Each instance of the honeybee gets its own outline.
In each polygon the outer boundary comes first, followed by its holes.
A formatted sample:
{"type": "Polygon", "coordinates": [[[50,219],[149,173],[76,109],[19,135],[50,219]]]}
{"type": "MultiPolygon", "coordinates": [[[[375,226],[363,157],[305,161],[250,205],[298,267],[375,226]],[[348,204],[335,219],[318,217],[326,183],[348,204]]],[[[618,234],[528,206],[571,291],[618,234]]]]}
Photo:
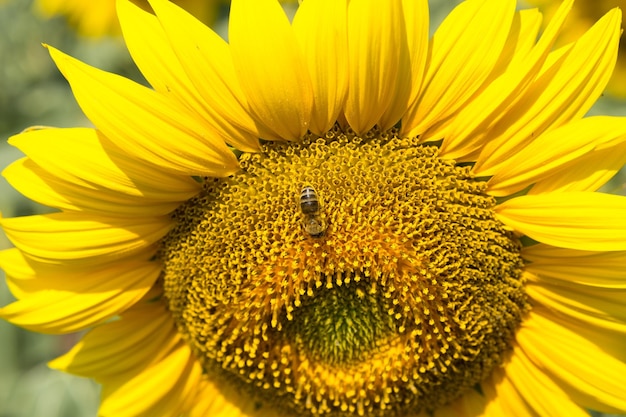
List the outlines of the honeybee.
{"type": "Polygon", "coordinates": [[[300,208],[303,215],[303,225],[306,232],[313,237],[318,237],[322,236],[326,228],[321,216],[321,207],[318,196],[314,188],[309,185],[302,186],[300,197],[300,208]]]}

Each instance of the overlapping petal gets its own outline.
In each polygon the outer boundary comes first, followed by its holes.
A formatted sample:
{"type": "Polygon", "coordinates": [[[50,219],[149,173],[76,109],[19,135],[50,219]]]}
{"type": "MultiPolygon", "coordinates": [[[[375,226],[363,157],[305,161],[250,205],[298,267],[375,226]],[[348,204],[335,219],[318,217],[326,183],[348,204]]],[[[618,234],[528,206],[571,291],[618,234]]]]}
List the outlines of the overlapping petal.
{"type": "Polygon", "coordinates": [[[0,222],[7,236],[15,246],[30,256],[40,260],[56,263],[71,261],[87,264],[93,261],[99,262],[110,260],[141,251],[151,246],[165,235],[173,225],[173,221],[168,217],[125,218],[98,216],[86,216],[82,214],[66,213],[53,213],[53,214],[1,219],[0,222]]]}
{"type": "Polygon", "coordinates": [[[470,0],[462,3],[451,12],[437,30],[431,41],[428,66],[420,97],[409,109],[403,119],[402,134],[414,136],[426,133],[429,139],[439,139],[437,132],[438,125],[457,112],[477,93],[494,69],[507,39],[515,11],[515,2],[507,0],[470,0]]]}
{"type": "Polygon", "coordinates": [[[105,321],[127,309],[143,297],[153,286],[161,271],[161,267],[157,262],[133,262],[121,263],[106,269],[85,271],[81,274],[71,273],[50,277],[52,282],[65,279],[67,286],[39,291],[0,309],[0,317],[29,330],[45,333],[71,333],[91,327],[105,321]]]}
{"type": "Polygon", "coordinates": [[[626,399],[623,394],[623,388],[626,384],[626,364],[604,352],[601,347],[586,339],[575,332],[559,324],[552,319],[532,312],[531,317],[525,321],[522,327],[517,334],[517,340],[521,348],[532,363],[584,406],[606,412],[626,412],[626,399]]]}
{"type": "Polygon", "coordinates": [[[617,54],[620,33],[621,11],[614,9],[601,19],[570,48],[562,56],[556,55],[555,59],[548,60],[537,77],[506,111],[505,115],[493,128],[489,133],[491,138],[482,149],[473,170],[476,175],[482,176],[491,175],[503,169],[510,157],[545,132],[583,116],[602,93],[609,79],[614,66],[617,54]]]}
{"type": "MultiPolygon", "coordinates": [[[[518,100],[522,93],[535,78],[544,64],[572,5],[573,0],[565,0],[561,5],[540,38],[529,53],[513,60],[507,71],[492,81],[469,102],[459,110],[451,120],[441,147],[441,154],[449,158],[465,158],[479,151],[484,144],[489,142],[494,136],[492,133],[495,127],[507,114],[507,109],[518,100]]],[[[534,23],[526,22],[527,24],[519,26],[520,30],[525,27],[531,34],[534,23]]]]}
{"type": "Polygon", "coordinates": [[[229,28],[229,38],[235,70],[248,101],[250,112],[255,116],[255,120],[274,133],[274,137],[270,137],[265,139],[298,140],[308,131],[313,103],[313,91],[307,66],[293,29],[279,3],[272,0],[234,0],[231,5],[229,28]]]}
{"type": "MultiPolygon", "coordinates": [[[[541,136],[507,160],[489,181],[488,193],[498,196],[509,195],[521,190],[533,183],[540,181],[553,175],[557,175],[561,178],[568,177],[569,173],[576,170],[576,166],[582,162],[578,159],[597,150],[610,148],[614,152],[619,152],[623,148],[626,152],[626,122],[625,118],[599,116],[574,121],[552,130],[541,136]]],[[[604,165],[604,161],[596,158],[594,166],[597,170],[604,165]]],[[[584,163],[587,168],[590,161],[585,160],[584,163]]],[[[620,158],[626,162],[626,156],[620,158]]]]}
{"type": "Polygon", "coordinates": [[[29,156],[12,164],[2,173],[16,189],[28,197],[45,205],[71,211],[85,211],[114,216],[157,216],[169,213],[179,205],[199,192],[201,186],[188,176],[172,175],[150,164],[143,164],[115,146],[97,130],[85,128],[53,129],[33,130],[13,137],[8,141],[29,156]]]}
{"type": "MultiPolygon", "coordinates": [[[[386,6],[381,8],[376,3],[366,0],[351,0],[348,5],[348,62],[350,83],[345,108],[345,118],[354,131],[362,135],[378,123],[382,123],[381,118],[388,110],[396,105],[395,100],[406,106],[411,89],[410,58],[408,50],[408,42],[401,0],[388,0],[386,6]]],[[[402,113],[394,109],[390,119],[383,122],[394,125],[402,113]]]]}
{"type": "Polygon", "coordinates": [[[108,137],[115,140],[115,144],[138,158],[175,174],[190,175],[205,175],[218,177],[230,175],[238,169],[238,161],[217,133],[207,131],[207,126],[200,123],[190,114],[160,94],[120,76],[96,69],[66,55],[52,47],[48,47],[51,55],[60,70],[68,80],[78,103],[91,122],[108,137]]]}
{"type": "Polygon", "coordinates": [[[293,22],[293,28],[300,45],[312,83],[313,99],[312,115],[309,129],[315,133],[321,135],[327,131],[334,125],[345,102],[348,85],[348,59],[347,18],[347,2],[343,0],[323,0],[316,2],[303,2],[298,9],[293,22]]]}
{"type": "Polygon", "coordinates": [[[520,196],[509,200],[496,207],[496,217],[506,225],[540,242],[555,246],[573,249],[596,251],[609,251],[626,250],[626,215],[626,199],[620,196],[598,193],[570,192],[568,193],[558,193],[520,196]]]}
{"type": "Polygon", "coordinates": [[[626,252],[622,251],[599,252],[575,250],[551,246],[543,244],[523,247],[522,256],[528,261],[524,269],[538,277],[539,282],[548,282],[558,285],[575,285],[604,288],[626,289],[626,252]]]}
{"type": "Polygon", "coordinates": [[[119,0],[118,11],[126,44],[134,60],[146,78],[156,90],[165,94],[170,94],[179,102],[197,115],[200,122],[208,124],[208,129],[218,134],[226,142],[243,151],[259,151],[258,131],[252,119],[244,107],[245,99],[235,75],[230,52],[226,43],[216,34],[187,12],[172,2],[153,1],[151,5],[158,17],[143,11],[128,0],[119,0]],[[153,44],[154,48],[146,47],[153,44]]]}

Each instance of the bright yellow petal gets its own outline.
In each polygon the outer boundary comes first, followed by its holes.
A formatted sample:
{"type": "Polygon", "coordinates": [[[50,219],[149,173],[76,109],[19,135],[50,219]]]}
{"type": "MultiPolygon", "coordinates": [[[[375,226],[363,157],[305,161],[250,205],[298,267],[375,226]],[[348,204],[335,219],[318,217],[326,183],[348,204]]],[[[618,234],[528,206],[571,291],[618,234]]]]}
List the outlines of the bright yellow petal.
{"type": "Polygon", "coordinates": [[[190,417],[205,417],[209,416],[214,417],[285,417],[284,413],[271,407],[259,408],[259,403],[248,396],[242,395],[242,392],[237,392],[222,383],[219,387],[209,381],[204,380],[200,389],[196,403],[190,413],[190,417]]]}
{"type": "Polygon", "coordinates": [[[122,375],[135,375],[152,363],[160,360],[178,343],[177,332],[170,314],[162,302],[148,302],[136,305],[121,314],[119,319],[106,323],[91,330],[67,353],[55,359],[49,363],[49,367],[85,377],[92,377],[101,382],[117,378],[122,375]]]}
{"type": "MultiPolygon", "coordinates": [[[[410,92],[408,100],[408,105],[412,105],[419,97],[426,73],[426,66],[428,61],[429,51],[429,6],[427,0],[403,0],[403,9],[411,67],[410,76],[410,92]]],[[[404,111],[408,111],[408,107],[404,111]]]]}
{"type": "Polygon", "coordinates": [[[403,93],[398,90],[402,81],[406,81],[410,73],[410,67],[407,36],[404,25],[401,0],[387,0],[384,8],[380,7],[374,2],[367,0],[351,0],[348,5],[348,59],[350,83],[344,112],[347,122],[359,134],[365,133],[381,120],[383,113],[388,110],[400,93],[405,95],[404,102],[408,102],[409,85],[405,85],[403,93]]]}
{"type": "Polygon", "coordinates": [[[546,417],[588,417],[589,415],[583,408],[575,404],[559,386],[527,357],[522,349],[516,348],[512,356],[505,366],[506,378],[510,380],[512,384],[524,400],[534,411],[537,416],[546,417]]]}
{"type": "Polygon", "coordinates": [[[279,2],[272,0],[233,0],[231,6],[229,29],[229,38],[235,70],[248,100],[251,112],[255,115],[257,120],[275,133],[275,139],[298,140],[307,132],[311,116],[313,101],[313,92],[307,67],[293,30],[279,2]]]}
{"type": "Polygon", "coordinates": [[[603,352],[602,348],[571,330],[538,314],[532,313],[517,333],[517,341],[524,352],[537,368],[541,369],[564,390],[580,404],[602,411],[613,412],[626,412],[626,398],[623,393],[626,385],[626,364],[603,352]]]}
{"type": "Polygon", "coordinates": [[[313,107],[312,116],[309,128],[312,132],[321,135],[332,127],[336,121],[345,101],[348,84],[348,71],[347,20],[347,4],[345,0],[323,0],[315,2],[309,1],[301,3],[293,20],[293,29],[301,47],[309,73],[311,77],[313,93],[313,107]]]}
{"type": "Polygon", "coordinates": [[[565,167],[560,171],[556,172],[551,176],[543,180],[538,181],[528,192],[530,194],[540,194],[548,192],[596,191],[614,177],[620,169],[626,165],[626,142],[615,143],[589,153],[576,160],[574,165],[565,167]]]}
{"type": "Polygon", "coordinates": [[[540,242],[555,246],[581,250],[604,251],[626,250],[626,215],[626,197],[597,193],[571,192],[521,196],[509,200],[496,207],[496,215],[498,219],[511,228],[540,242]]]}
{"type": "MultiPolygon", "coordinates": [[[[528,54],[523,54],[513,58],[505,73],[489,83],[476,97],[459,110],[450,123],[440,150],[440,154],[449,158],[458,159],[471,154],[478,150],[494,137],[493,130],[507,114],[507,109],[517,101],[522,93],[535,78],[541,69],[547,57],[572,6],[573,0],[565,0],[560,7],[536,44],[528,54]]],[[[531,22],[520,22],[520,31],[519,36],[528,36],[535,42],[533,29],[536,17],[526,14],[519,17],[529,19],[531,22]]],[[[519,27],[514,24],[513,29],[519,27]]]]}
{"type": "Polygon", "coordinates": [[[576,284],[582,286],[621,289],[626,289],[626,252],[621,251],[601,252],[590,252],[560,248],[542,244],[538,244],[522,248],[522,255],[528,262],[525,267],[527,271],[539,277],[540,281],[546,281],[559,285],[569,285],[576,284]]]}
{"type": "Polygon", "coordinates": [[[534,82],[518,97],[517,101],[511,108],[507,109],[506,114],[490,133],[492,139],[485,144],[473,169],[475,175],[483,176],[492,175],[501,170],[507,161],[544,132],[581,117],[586,113],[603,91],[609,79],[615,63],[620,35],[621,13],[617,8],[600,20],[567,51],[564,56],[545,67],[534,82]]]}
{"type": "Polygon", "coordinates": [[[155,283],[161,271],[160,265],[152,262],[130,264],[122,264],[123,268],[117,266],[101,271],[91,271],[81,277],[68,275],[65,280],[73,280],[67,284],[67,288],[43,290],[0,309],[0,316],[14,324],[27,329],[43,333],[69,333],[79,331],[105,321],[127,309],[143,297],[155,283]]]}
{"type": "Polygon", "coordinates": [[[495,368],[488,380],[481,382],[481,387],[488,401],[484,413],[478,415],[482,417],[501,417],[505,416],[526,417],[544,417],[538,415],[517,390],[503,368],[495,368]]]}
{"type": "Polygon", "coordinates": [[[172,94],[191,111],[199,114],[200,120],[208,124],[208,129],[221,135],[223,140],[240,150],[252,152],[259,150],[258,133],[252,119],[241,103],[245,103],[245,98],[236,78],[229,49],[225,41],[197,19],[173,2],[165,1],[152,1],[151,5],[158,17],[143,11],[127,0],[118,1],[118,11],[125,41],[134,60],[146,78],[159,92],[172,94]]]}
{"type": "Polygon", "coordinates": [[[149,247],[163,237],[172,228],[173,222],[169,217],[121,218],[64,213],[52,214],[0,219],[0,222],[7,236],[15,246],[29,255],[39,259],[57,262],[71,260],[89,263],[92,258],[109,259],[136,252],[149,247]]]}
{"type": "Polygon", "coordinates": [[[626,291],[622,289],[618,290],[613,289],[587,288],[582,289],[573,287],[551,285],[536,278],[537,283],[529,282],[526,288],[528,294],[533,301],[565,316],[569,319],[578,321],[586,325],[602,330],[616,333],[616,337],[624,338],[626,334],[626,307],[623,301],[626,297],[626,291]]]}
{"type": "MultiPolygon", "coordinates": [[[[500,168],[490,180],[488,191],[491,195],[499,196],[510,195],[525,188],[529,185],[555,174],[560,171],[560,175],[567,175],[567,171],[562,170],[571,168],[574,172],[579,158],[590,153],[603,146],[610,146],[614,149],[614,145],[621,144],[626,151],[626,118],[598,116],[577,120],[548,132],[520,150],[506,162],[502,163],[500,168]]],[[[597,161],[599,166],[602,161],[597,161]]],[[[622,158],[626,161],[626,155],[622,158]]]]}
{"type": "Polygon", "coordinates": [[[438,139],[436,125],[457,112],[481,87],[498,61],[508,35],[515,12],[515,2],[507,0],[471,0],[462,3],[449,14],[433,36],[430,47],[431,54],[421,96],[410,109],[403,119],[402,133],[411,136],[416,136],[430,130],[427,134],[429,138],[438,139]]]}
{"type": "MultiPolygon", "coordinates": [[[[94,199],[93,203],[84,202],[87,206],[100,207],[116,202],[127,205],[124,209],[126,213],[134,211],[149,214],[145,211],[149,206],[155,211],[168,212],[170,208],[196,195],[200,189],[200,185],[188,176],[175,175],[151,164],[146,164],[114,145],[97,130],[85,128],[72,128],[68,129],[53,129],[33,130],[11,137],[8,142],[23,152],[51,177],[56,177],[58,183],[72,184],[94,199]]],[[[122,212],[122,207],[111,211],[122,212]]],[[[15,181],[26,182],[15,178],[15,181]]]]}
{"type": "Polygon", "coordinates": [[[202,370],[199,364],[192,355],[188,346],[179,339],[180,343],[172,350],[166,353],[162,360],[151,365],[132,378],[121,378],[119,384],[105,384],[103,391],[103,401],[98,413],[99,416],[106,417],[166,416],[178,416],[191,408],[198,392],[198,388],[202,375],[202,370]]]}
{"type": "Polygon", "coordinates": [[[105,72],[89,66],[49,46],[51,56],[69,82],[77,101],[91,122],[117,145],[133,155],[161,168],[176,174],[207,176],[226,176],[235,172],[239,166],[236,158],[223,141],[210,132],[189,113],[176,106],[164,96],[156,92],[117,75],[105,72]]]}

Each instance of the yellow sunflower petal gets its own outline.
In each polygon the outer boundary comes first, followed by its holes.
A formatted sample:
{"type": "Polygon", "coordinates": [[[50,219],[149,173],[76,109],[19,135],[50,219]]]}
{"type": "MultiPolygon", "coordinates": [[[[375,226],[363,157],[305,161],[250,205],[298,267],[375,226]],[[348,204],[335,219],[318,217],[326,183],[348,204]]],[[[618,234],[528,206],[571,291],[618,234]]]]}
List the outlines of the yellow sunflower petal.
{"type": "Polygon", "coordinates": [[[173,174],[153,165],[143,163],[116,146],[100,132],[93,129],[82,128],[56,129],[33,130],[11,137],[8,142],[22,151],[42,169],[49,173],[48,177],[56,177],[57,181],[75,185],[97,200],[85,207],[106,203],[101,195],[98,199],[96,193],[106,193],[104,199],[124,201],[126,211],[139,210],[147,210],[150,206],[156,211],[161,210],[163,214],[169,208],[196,195],[200,189],[200,185],[189,176],[173,174]]]}
{"type": "Polygon", "coordinates": [[[421,91],[421,88],[424,81],[427,62],[429,54],[429,6],[427,0],[402,0],[403,12],[407,36],[408,48],[410,56],[410,92],[408,100],[408,105],[412,105],[417,99],[421,91]]]}
{"type": "Polygon", "coordinates": [[[575,332],[539,314],[532,313],[517,333],[517,341],[524,352],[537,368],[542,370],[565,391],[574,393],[578,403],[590,407],[603,411],[614,412],[626,412],[626,398],[623,393],[626,385],[626,364],[605,353],[599,346],[584,338],[575,332]]]}
{"type": "Polygon", "coordinates": [[[527,403],[523,397],[517,390],[503,368],[496,368],[488,378],[481,383],[481,387],[488,401],[484,413],[478,415],[482,417],[501,417],[505,416],[526,417],[543,417],[536,414],[531,406],[527,403]]]}
{"type": "Polygon", "coordinates": [[[237,159],[222,140],[213,136],[206,130],[206,126],[199,123],[189,113],[174,105],[162,95],[120,76],[96,69],[66,55],[52,47],[48,47],[51,55],[60,70],[69,81],[77,101],[91,122],[117,145],[139,158],[173,173],[187,175],[228,176],[238,169],[237,159]]]}
{"type": "MultiPolygon", "coordinates": [[[[49,290],[66,291],[77,293],[95,286],[102,285],[98,281],[102,279],[109,279],[110,274],[118,274],[128,268],[133,269],[145,264],[154,256],[153,250],[145,250],[108,263],[103,263],[99,265],[90,265],[86,267],[82,265],[71,266],[64,263],[59,264],[40,262],[27,256],[17,248],[12,248],[0,252],[0,268],[5,272],[7,283],[11,291],[17,299],[22,299],[36,293],[49,290]]],[[[115,286],[110,289],[115,290],[115,286]]]]}
{"type": "Polygon", "coordinates": [[[548,192],[596,191],[610,180],[626,163],[626,142],[615,143],[589,153],[576,160],[574,165],[565,167],[548,178],[539,181],[527,192],[530,194],[540,194],[548,192]]]}
{"type": "Polygon", "coordinates": [[[151,5],[158,17],[158,21],[152,14],[143,11],[127,0],[117,2],[125,40],[133,58],[150,83],[160,92],[170,92],[176,96],[179,101],[200,115],[200,119],[208,124],[209,129],[216,132],[225,141],[238,149],[248,152],[259,151],[258,133],[252,119],[241,103],[245,103],[245,98],[235,75],[230,52],[225,41],[197,19],[173,2],[165,1],[152,1],[151,5]],[[159,45],[159,48],[147,49],[148,45],[159,45]],[[162,86],[157,88],[154,83],[162,86]]]}
{"type": "Polygon", "coordinates": [[[178,416],[192,407],[192,402],[196,398],[202,375],[202,369],[191,353],[188,346],[181,340],[178,345],[164,356],[162,360],[151,365],[132,378],[125,378],[117,384],[105,384],[103,392],[103,400],[98,415],[104,417],[168,416],[178,416]]]}
{"type": "Polygon", "coordinates": [[[250,108],[257,120],[275,133],[276,139],[297,140],[307,132],[311,116],[313,101],[313,91],[306,63],[292,28],[283,10],[278,2],[273,0],[232,0],[229,25],[229,38],[235,70],[248,100],[250,108]]]}
{"type": "MultiPolygon", "coordinates": [[[[105,271],[89,271],[89,275],[82,281],[68,283],[67,289],[57,289],[43,290],[0,309],[0,316],[12,323],[33,331],[44,333],[69,333],[79,331],[98,324],[127,309],[144,296],[154,284],[161,271],[160,264],[146,262],[133,265],[123,264],[124,268],[115,267],[105,271]]],[[[80,280],[80,277],[69,277],[68,279],[80,280]]]]}
{"type": "Polygon", "coordinates": [[[578,289],[564,286],[552,285],[542,281],[538,278],[537,283],[529,282],[526,288],[528,295],[536,302],[573,320],[577,320],[584,324],[595,328],[618,333],[618,337],[626,337],[626,307],[623,301],[626,297],[626,291],[622,290],[593,288],[578,289]]]}
{"type": "Polygon", "coordinates": [[[517,348],[505,366],[506,378],[510,380],[512,384],[524,400],[533,410],[535,415],[543,417],[588,417],[589,415],[586,410],[575,404],[569,396],[549,377],[526,356],[522,349],[517,348]]]}
{"type": "Polygon", "coordinates": [[[366,0],[351,0],[348,6],[348,60],[350,81],[344,114],[349,125],[359,134],[365,133],[381,120],[381,115],[391,107],[395,99],[400,99],[406,105],[411,86],[405,84],[410,81],[410,65],[406,30],[402,15],[402,0],[389,0],[384,8],[366,0]]]}
{"type": "MultiPolygon", "coordinates": [[[[430,48],[431,54],[421,96],[409,110],[403,119],[402,133],[411,136],[416,136],[454,114],[479,90],[496,65],[508,35],[515,12],[515,2],[507,0],[470,0],[462,3],[451,12],[437,30],[432,39],[430,48]]],[[[435,128],[427,136],[438,139],[435,128]]]]}
{"type": "Polygon", "coordinates": [[[522,233],[540,242],[555,246],[581,250],[606,251],[626,250],[626,215],[626,197],[597,193],[571,192],[521,196],[509,200],[496,207],[496,217],[505,224],[522,233]]]}
{"type": "MultiPolygon", "coordinates": [[[[609,117],[599,116],[574,121],[548,132],[520,150],[506,162],[502,163],[500,168],[489,181],[488,192],[493,195],[500,196],[512,194],[525,188],[529,185],[548,177],[559,171],[561,176],[567,176],[570,168],[575,172],[579,157],[591,153],[601,147],[609,146],[615,151],[614,146],[620,144],[626,149],[626,119],[619,117],[609,117]]],[[[595,168],[604,165],[604,161],[596,160],[595,168]]],[[[626,155],[621,158],[626,161],[626,155]]]]}
{"type": "Polygon", "coordinates": [[[71,213],[55,213],[51,214],[1,219],[0,222],[7,236],[17,248],[36,258],[48,260],[77,260],[90,262],[89,258],[110,259],[145,249],[163,237],[173,225],[172,221],[169,217],[127,218],[119,218],[100,216],[89,216],[71,213]]]}
{"type": "Polygon", "coordinates": [[[153,362],[161,360],[178,342],[175,326],[170,315],[163,304],[159,302],[149,302],[136,305],[121,314],[120,319],[103,324],[91,330],[67,353],[49,362],[50,367],[81,376],[92,377],[101,382],[115,378],[121,375],[127,375],[136,374],[153,362]]]}
{"type": "Polygon", "coordinates": [[[304,1],[298,9],[293,22],[293,29],[301,47],[312,82],[313,96],[313,107],[311,120],[309,128],[313,132],[320,135],[329,130],[335,123],[345,101],[348,84],[348,55],[346,22],[347,18],[347,5],[345,0],[323,0],[318,2],[304,1]]]}
{"type": "Polygon", "coordinates": [[[214,417],[285,417],[285,413],[269,408],[258,409],[259,403],[248,397],[242,398],[241,393],[236,393],[223,384],[218,388],[216,385],[204,379],[201,385],[196,403],[190,413],[190,417],[205,417],[209,416],[214,417]]]}
{"type": "MultiPolygon", "coordinates": [[[[450,123],[440,150],[441,154],[450,158],[459,158],[464,157],[478,150],[494,137],[492,131],[504,117],[508,108],[515,102],[536,76],[542,67],[572,6],[573,0],[565,0],[551,20],[541,37],[528,55],[521,55],[513,59],[506,72],[491,82],[472,100],[459,110],[450,123]]],[[[532,28],[535,22],[524,22],[527,24],[520,24],[519,28],[526,28],[526,32],[520,32],[519,36],[530,36],[534,43],[532,28]]],[[[532,19],[532,15],[520,15],[520,19],[523,17],[532,19]]]]}
{"type": "Polygon", "coordinates": [[[581,117],[587,112],[605,88],[615,64],[620,34],[621,13],[618,9],[614,9],[601,19],[574,44],[560,59],[556,59],[551,65],[544,67],[538,77],[518,98],[516,103],[506,111],[506,114],[491,132],[491,140],[485,143],[473,169],[474,174],[482,176],[491,175],[503,169],[509,159],[544,132],[581,117]]]}
{"type": "Polygon", "coordinates": [[[529,261],[524,268],[529,272],[538,276],[541,281],[548,280],[552,283],[559,285],[569,285],[576,284],[584,286],[619,289],[626,289],[626,252],[621,251],[601,252],[594,252],[565,249],[542,244],[538,244],[522,248],[522,256],[529,261]]]}

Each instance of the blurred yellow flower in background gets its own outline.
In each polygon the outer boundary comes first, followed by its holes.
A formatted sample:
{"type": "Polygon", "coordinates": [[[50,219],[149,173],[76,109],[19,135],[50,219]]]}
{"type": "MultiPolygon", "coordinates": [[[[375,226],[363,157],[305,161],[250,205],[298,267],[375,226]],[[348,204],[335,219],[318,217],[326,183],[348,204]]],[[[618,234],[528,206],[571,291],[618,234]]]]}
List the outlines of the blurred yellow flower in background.
{"type": "Polygon", "coordinates": [[[517,10],[514,0],[467,0],[451,11],[430,40],[427,0],[304,0],[291,23],[276,0],[233,0],[228,43],[177,5],[165,0],[150,0],[154,15],[126,0],[116,2],[123,35],[132,57],[152,88],[95,68],[48,46],[51,56],[69,82],[78,103],[95,128],[31,128],[9,140],[26,155],[3,171],[8,181],[25,196],[55,209],[57,213],[0,219],[0,224],[15,247],[0,252],[0,263],[16,301],[0,309],[0,317],[32,331],[59,334],[88,330],[80,342],[50,366],[99,381],[103,387],[100,416],[287,417],[413,416],[417,417],[586,416],[586,409],[626,413],[626,318],[622,302],[626,291],[626,198],[597,192],[626,162],[626,117],[583,117],[605,88],[617,58],[621,12],[613,8],[569,46],[553,50],[572,2],[564,1],[540,37],[541,15],[535,10],[517,10]]]}
{"type": "MultiPolygon", "coordinates": [[[[36,0],[36,9],[46,17],[65,16],[70,24],[74,26],[81,35],[95,38],[107,35],[120,35],[120,28],[116,13],[115,0],[36,0]]],[[[195,16],[206,24],[210,25],[214,22],[220,5],[227,4],[229,0],[175,0],[174,2],[195,16]]],[[[147,0],[133,0],[133,2],[145,10],[151,10],[147,0]]]]}
{"type": "MultiPolygon", "coordinates": [[[[576,0],[562,32],[557,42],[557,45],[565,45],[576,40],[603,15],[609,10],[618,6],[621,10],[626,10],[626,0],[576,0]]],[[[621,98],[626,98],[626,49],[623,39],[620,42],[620,50],[613,75],[607,86],[607,92],[621,98]]],[[[539,8],[546,18],[544,21],[544,27],[550,18],[556,11],[561,3],[561,0],[525,0],[525,2],[539,8]]]]}

